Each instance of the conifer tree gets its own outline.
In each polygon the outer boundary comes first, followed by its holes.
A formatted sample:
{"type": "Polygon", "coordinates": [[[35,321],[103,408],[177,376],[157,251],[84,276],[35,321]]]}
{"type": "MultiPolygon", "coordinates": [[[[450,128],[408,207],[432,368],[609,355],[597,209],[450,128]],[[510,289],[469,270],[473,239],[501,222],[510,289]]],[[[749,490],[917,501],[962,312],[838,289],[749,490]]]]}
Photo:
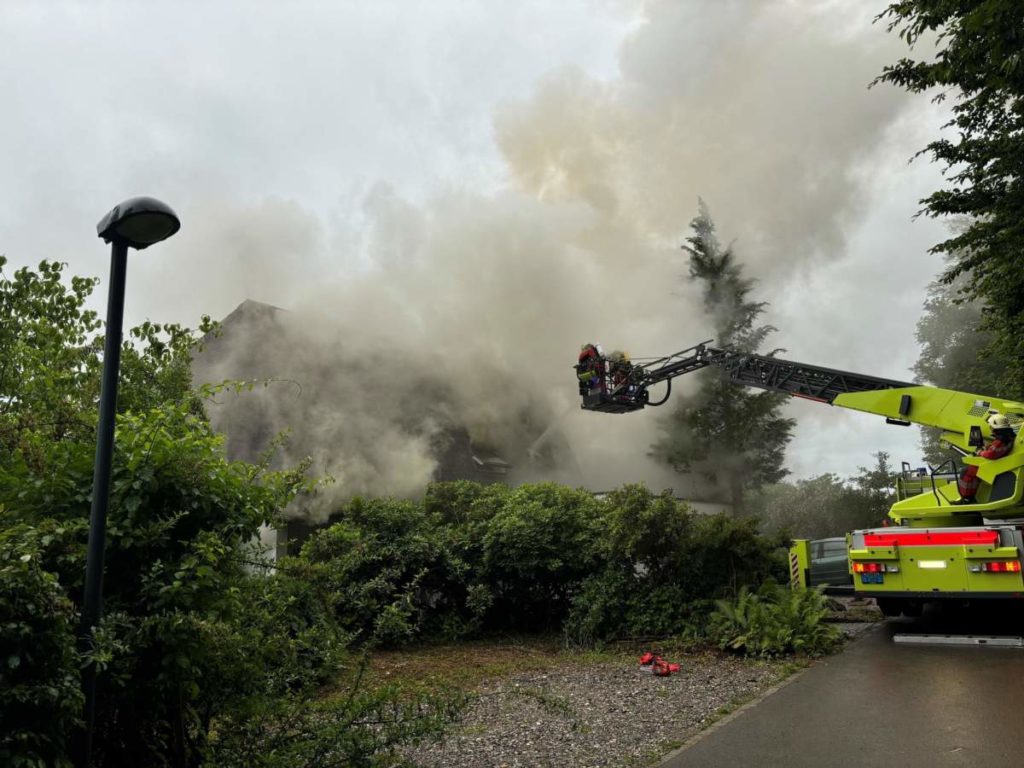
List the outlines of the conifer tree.
{"type": "MultiPolygon", "coordinates": [[[[785,448],[791,438],[794,421],[780,414],[785,395],[764,391],[754,391],[730,382],[721,370],[713,367],[698,372],[699,388],[692,396],[677,398],[673,410],[661,425],[662,435],[652,453],[678,471],[692,474],[697,481],[693,497],[730,503],[736,515],[744,510],[744,494],[767,483],[779,482],[789,473],[783,466],[785,448]]],[[[716,234],[714,223],[704,202],[700,201],[698,214],[691,223],[691,233],[683,247],[689,258],[689,279],[701,287],[704,308],[714,323],[717,346],[757,353],[775,328],[758,322],[768,304],[751,299],[754,281],[743,276],[742,265],[737,261],[731,244],[723,248],[716,234]]]]}

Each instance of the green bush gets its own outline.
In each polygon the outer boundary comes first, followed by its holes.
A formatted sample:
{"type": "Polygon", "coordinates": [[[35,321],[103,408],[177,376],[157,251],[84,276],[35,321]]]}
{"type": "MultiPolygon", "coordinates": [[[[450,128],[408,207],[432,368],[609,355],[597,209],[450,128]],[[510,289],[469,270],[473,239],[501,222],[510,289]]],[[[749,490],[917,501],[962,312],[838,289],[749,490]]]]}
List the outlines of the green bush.
{"type": "Polygon", "coordinates": [[[189,389],[189,363],[198,335],[184,329],[147,324],[131,331],[122,351],[121,386],[107,533],[103,618],[81,653],[75,649],[76,607],[82,599],[102,344],[95,315],[82,309],[95,281],[75,278],[65,287],[61,265],[43,262],[37,273],[24,268],[8,279],[0,261],[0,462],[0,763],[18,766],[66,765],[81,707],[79,671],[87,660],[99,667],[93,758],[94,765],[196,766],[215,757],[226,764],[245,764],[227,745],[241,746],[256,722],[269,723],[269,734],[284,737],[291,718],[311,717],[301,754],[344,755],[349,764],[368,765],[401,740],[436,731],[436,710],[411,710],[393,691],[366,692],[357,685],[342,707],[320,706],[320,684],[347,672],[355,662],[346,647],[351,636],[336,620],[336,592],[318,589],[313,567],[269,572],[253,548],[261,524],[277,522],[281,510],[307,485],[302,466],[288,472],[268,472],[266,466],[228,461],[202,412],[200,394],[189,389]]]}
{"type": "Polygon", "coordinates": [[[0,697],[0,764],[7,766],[70,766],[66,754],[69,738],[79,721],[82,696],[74,634],[76,614],[56,577],[42,568],[43,551],[55,539],[53,534],[41,532],[23,524],[8,525],[0,505],[0,690],[4,691],[0,697]]]}
{"type": "Polygon", "coordinates": [[[569,610],[572,597],[579,585],[599,564],[602,504],[589,492],[549,483],[521,486],[510,493],[488,523],[484,539],[480,578],[492,592],[494,600],[488,615],[488,626],[497,629],[513,629],[519,631],[559,630],[569,610]]]}
{"type": "Polygon", "coordinates": [[[337,514],[338,522],[314,534],[304,545],[299,556],[281,563],[285,569],[295,562],[309,568],[308,575],[323,590],[333,595],[334,612],[342,626],[360,641],[390,646],[424,636],[455,638],[478,627],[479,598],[472,600],[466,580],[468,568],[434,515],[428,515],[421,504],[393,499],[355,500],[349,503],[337,514]]]}
{"type": "MultiPolygon", "coordinates": [[[[93,759],[97,765],[197,765],[215,752],[218,760],[230,765],[229,744],[242,744],[259,722],[273,739],[306,708],[322,713],[304,736],[280,754],[296,755],[334,749],[317,738],[340,740],[350,763],[372,765],[373,753],[401,740],[437,731],[433,710],[411,710],[396,696],[360,691],[342,710],[319,704],[319,686],[352,666],[351,629],[336,619],[347,592],[332,588],[314,562],[286,562],[272,573],[261,567],[252,544],[262,523],[271,521],[304,482],[297,473],[268,473],[256,466],[226,461],[220,440],[184,406],[169,405],[140,415],[126,414],[120,419],[113,477],[104,590],[105,620],[95,633],[89,655],[101,665],[93,759]],[[371,726],[387,710],[389,737],[380,739],[371,726]]],[[[92,446],[67,444],[43,454],[38,471],[22,460],[0,465],[0,497],[9,507],[4,513],[5,554],[0,601],[4,658],[22,676],[11,681],[24,709],[3,721],[15,725],[4,744],[12,764],[61,763],[81,702],[69,596],[80,600],[88,503],[88,473],[77,471],[92,446]],[[58,455],[69,460],[62,476],[47,469],[58,455]]],[[[385,627],[394,614],[380,603],[370,622],[385,627]]]]}
{"type": "Polygon", "coordinates": [[[312,535],[293,562],[302,563],[320,591],[335,595],[333,606],[340,624],[363,643],[393,645],[416,639],[451,639],[495,631],[563,631],[570,643],[587,645],[618,636],[666,636],[701,627],[717,599],[735,594],[743,586],[786,575],[776,542],[758,534],[755,520],[697,515],[669,493],[654,494],[642,485],[626,486],[599,500],[585,490],[544,483],[511,488],[459,481],[429,485],[423,502],[354,499],[337,512],[334,524],[312,535]]]}
{"type": "Polygon", "coordinates": [[[767,581],[756,593],[743,587],[735,600],[719,600],[708,626],[708,637],[721,648],[753,656],[767,657],[794,653],[815,656],[830,652],[839,642],[842,634],[833,626],[823,622],[827,612],[822,589],[792,590],[767,581]]]}
{"type": "Polygon", "coordinates": [[[605,499],[600,568],[586,579],[574,595],[572,608],[564,628],[568,642],[585,645],[621,636],[669,636],[700,627],[716,599],[733,594],[744,585],[752,585],[782,573],[784,565],[775,552],[775,543],[757,534],[756,520],[736,520],[722,515],[708,516],[694,514],[685,504],[674,499],[668,491],[657,496],[643,486],[632,485],[616,490],[605,499]]]}
{"type": "MultiPolygon", "coordinates": [[[[248,661],[261,644],[249,643],[251,606],[241,599],[250,575],[246,569],[247,552],[262,523],[270,522],[303,482],[297,475],[264,473],[258,467],[226,461],[220,440],[183,402],[152,409],[139,415],[123,414],[119,420],[108,521],[104,587],[106,620],[90,652],[104,667],[97,695],[95,753],[99,764],[152,764],[157,754],[173,764],[185,764],[201,752],[213,717],[237,694],[243,694],[265,676],[262,669],[254,678],[248,661]]],[[[40,539],[40,566],[73,602],[80,602],[84,572],[85,526],[80,522],[88,519],[93,445],[66,440],[42,453],[33,464],[15,458],[0,466],[0,500],[8,506],[8,517],[27,535],[53,533],[40,539]]]]}
{"type": "Polygon", "coordinates": [[[376,644],[397,644],[417,638],[453,639],[492,630],[533,631],[560,629],[581,582],[599,566],[600,521],[605,506],[587,491],[546,483],[515,488],[459,482],[431,484],[423,503],[386,499],[354,499],[332,517],[338,522],[310,537],[296,559],[314,568],[321,585],[338,596],[335,605],[340,623],[360,639],[376,644]]]}

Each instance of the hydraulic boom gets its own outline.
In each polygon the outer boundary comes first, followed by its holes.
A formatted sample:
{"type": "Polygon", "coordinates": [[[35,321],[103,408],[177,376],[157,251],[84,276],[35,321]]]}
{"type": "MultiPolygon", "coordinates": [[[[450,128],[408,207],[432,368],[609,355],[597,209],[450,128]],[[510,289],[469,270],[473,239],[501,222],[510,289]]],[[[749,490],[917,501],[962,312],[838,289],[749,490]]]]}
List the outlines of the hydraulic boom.
{"type": "Polygon", "coordinates": [[[1009,454],[992,462],[972,456],[976,448],[981,448],[988,431],[986,419],[994,413],[1004,414],[1016,431],[1024,421],[1024,404],[1017,402],[839,370],[712,346],[706,342],[641,365],[598,355],[582,358],[576,366],[583,409],[611,413],[625,413],[663,404],[668,399],[673,378],[713,366],[719,368],[734,383],[784,393],[800,398],[883,416],[887,423],[902,426],[917,424],[942,429],[942,440],[963,457],[964,464],[976,465],[983,489],[973,504],[959,507],[955,475],[953,480],[938,478],[940,467],[932,471],[932,492],[896,502],[889,515],[897,522],[910,525],[965,524],[985,518],[1024,517],[1024,441],[1018,441],[1009,454]],[[667,390],[662,398],[652,402],[650,388],[664,381],[667,390]]]}

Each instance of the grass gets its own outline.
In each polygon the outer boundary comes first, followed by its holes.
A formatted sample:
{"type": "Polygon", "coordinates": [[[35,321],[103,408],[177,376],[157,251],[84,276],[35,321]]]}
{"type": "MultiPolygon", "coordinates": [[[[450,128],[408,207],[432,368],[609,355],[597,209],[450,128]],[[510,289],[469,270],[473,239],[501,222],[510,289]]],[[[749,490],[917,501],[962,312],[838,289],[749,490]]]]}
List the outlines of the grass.
{"type": "MultiPolygon", "coordinates": [[[[475,692],[488,683],[524,673],[543,672],[570,664],[583,665],[602,663],[635,664],[639,653],[648,650],[669,659],[718,655],[719,651],[685,638],[665,639],[658,641],[629,640],[616,642],[599,649],[567,649],[559,635],[548,636],[506,636],[481,640],[446,643],[431,643],[395,650],[376,650],[369,653],[367,668],[363,671],[364,683],[370,687],[394,684],[404,688],[424,690],[454,688],[469,693],[475,692]]],[[[345,678],[327,691],[328,695],[345,686],[351,678],[345,678]]],[[[751,659],[750,664],[758,665],[763,662],[751,659]]],[[[795,668],[803,666],[797,662],[795,668]]]]}
{"type": "Polygon", "coordinates": [[[365,669],[353,668],[323,692],[329,698],[348,690],[355,676],[361,673],[363,686],[370,689],[391,685],[410,691],[437,691],[454,688],[465,693],[474,693],[490,682],[529,672],[542,672],[568,664],[621,663],[635,660],[635,654],[619,649],[575,651],[566,649],[558,636],[531,636],[527,637],[505,637],[453,643],[437,643],[395,650],[370,651],[365,669]]]}
{"type": "MultiPolygon", "coordinates": [[[[640,652],[649,650],[666,658],[692,663],[704,657],[722,656],[719,651],[685,638],[656,641],[629,640],[611,644],[600,650],[567,650],[559,636],[510,636],[484,640],[429,644],[397,650],[371,651],[361,672],[363,690],[392,685],[410,693],[431,693],[454,689],[464,695],[491,695],[481,691],[490,683],[524,673],[546,672],[566,665],[615,664],[635,665],[640,652]]],[[[627,763],[632,768],[655,765],[669,752],[686,744],[687,740],[765,693],[763,691],[735,698],[717,710],[686,739],[671,739],[654,744],[640,757],[627,763]]],[[[524,686],[501,694],[529,698],[549,713],[570,720],[573,729],[582,735],[590,732],[590,727],[578,717],[568,700],[542,688],[524,686]]],[[[767,686],[773,686],[809,665],[810,659],[765,660],[737,658],[753,668],[770,667],[775,671],[767,686]]],[[[360,669],[354,668],[323,693],[328,697],[345,695],[360,669]]],[[[484,732],[485,726],[465,726],[454,724],[452,731],[469,735],[484,732]]],[[[655,695],[669,695],[666,691],[655,695]]]]}

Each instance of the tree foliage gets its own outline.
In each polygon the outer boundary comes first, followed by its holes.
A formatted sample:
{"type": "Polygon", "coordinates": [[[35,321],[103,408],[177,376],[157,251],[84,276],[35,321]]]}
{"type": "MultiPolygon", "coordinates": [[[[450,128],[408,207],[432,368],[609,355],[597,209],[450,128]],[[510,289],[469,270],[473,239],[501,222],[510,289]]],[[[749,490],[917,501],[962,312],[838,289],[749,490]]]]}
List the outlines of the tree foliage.
{"type": "Polygon", "coordinates": [[[0,545],[0,717],[0,761],[14,765],[66,765],[80,712],[79,671],[87,661],[99,667],[94,762],[98,765],[395,765],[400,745],[439,734],[463,704],[459,694],[425,695],[391,686],[363,686],[367,648],[419,639],[453,638],[491,631],[563,630],[579,643],[638,632],[670,634],[700,625],[716,600],[782,572],[774,541],[759,535],[753,521],[697,516],[669,496],[629,486],[602,500],[585,491],[545,483],[513,489],[462,482],[432,486],[422,501],[354,500],[341,509],[336,524],[314,535],[297,555],[269,566],[254,548],[261,525],[279,523],[281,511],[309,486],[303,467],[270,472],[268,456],[260,465],[230,461],[202,412],[202,394],[190,388],[187,362],[199,333],[147,323],[128,336],[113,465],[104,588],[105,616],[79,648],[75,638],[82,595],[101,350],[100,328],[84,307],[94,281],[63,281],[61,265],[45,264],[0,281],[0,303],[10,311],[0,338],[8,364],[0,400],[0,545]],[[342,679],[344,694],[328,695],[321,686],[342,679]]]}
{"type": "MultiPolygon", "coordinates": [[[[703,478],[714,490],[709,494],[731,503],[736,514],[742,510],[745,492],[783,479],[788,471],[783,467],[785,450],[795,423],[779,413],[785,397],[779,393],[749,391],[730,382],[722,370],[708,369],[698,373],[699,389],[693,396],[677,398],[674,409],[662,425],[663,436],[654,447],[654,454],[680,471],[691,472],[703,478]]],[[[704,309],[714,322],[717,344],[747,352],[758,352],[775,328],[759,322],[767,303],[752,300],[753,281],[745,277],[731,245],[724,247],[717,238],[715,226],[705,205],[701,200],[699,212],[691,223],[692,232],[683,248],[689,258],[689,279],[699,284],[702,290],[704,309]]]]}
{"type": "Polygon", "coordinates": [[[98,397],[99,366],[97,330],[101,325],[94,312],[83,308],[97,280],[75,276],[67,287],[62,280],[62,264],[43,261],[37,272],[25,267],[8,276],[3,272],[7,260],[0,255],[0,450],[6,456],[19,449],[31,456],[36,450],[31,441],[61,441],[73,437],[86,438],[94,428],[94,417],[89,415],[89,407],[98,397]]]}
{"type": "Polygon", "coordinates": [[[760,519],[763,530],[771,534],[777,533],[812,539],[839,536],[852,530],[881,525],[894,501],[894,471],[888,461],[888,454],[881,452],[874,454],[875,462],[871,468],[860,467],[858,475],[845,479],[833,474],[824,474],[816,477],[766,486],[752,503],[752,511],[760,519]]]}
{"type": "Polygon", "coordinates": [[[62,265],[45,262],[35,271],[24,269],[0,280],[0,498],[0,637],[2,679],[0,762],[13,765],[67,765],[75,727],[80,720],[79,670],[85,662],[97,664],[99,676],[93,762],[98,765],[197,765],[209,758],[233,765],[229,750],[260,723],[278,738],[299,711],[315,708],[326,726],[306,732],[299,746],[263,753],[259,765],[293,765],[287,758],[319,751],[345,756],[350,765],[371,765],[404,738],[435,732],[449,710],[443,703],[423,721],[392,692],[357,690],[348,700],[322,702],[317,691],[323,681],[358,670],[359,660],[346,649],[351,636],[336,622],[330,595],[312,590],[302,574],[266,573],[253,546],[261,525],[276,522],[285,506],[307,486],[303,466],[272,473],[264,466],[226,460],[223,443],[203,416],[201,394],[190,389],[189,360],[200,334],[183,328],[146,323],[129,332],[122,355],[122,384],[113,464],[104,583],[105,616],[79,649],[75,639],[83,588],[102,339],[95,316],[83,307],[96,281],[80,278],[64,281],[62,265]]]}
{"type": "Polygon", "coordinates": [[[22,523],[9,524],[5,511],[0,506],[0,581],[3,591],[0,601],[0,712],[0,764],[14,766],[71,766],[65,751],[67,736],[79,725],[82,696],[73,636],[75,615],[74,607],[54,574],[44,569],[42,553],[64,530],[34,529],[22,523]]]}
{"type": "MultiPolygon", "coordinates": [[[[74,276],[65,282],[63,263],[43,261],[36,271],[24,266],[9,277],[4,271],[7,259],[0,257],[0,450],[11,453],[19,451],[30,459],[50,442],[91,439],[95,432],[103,344],[102,325],[95,312],[84,307],[99,280],[74,276]]],[[[140,413],[170,401],[183,402],[194,415],[202,414],[200,399],[191,389],[190,362],[200,336],[216,328],[208,317],[203,317],[198,332],[173,324],[144,323],[128,331],[121,352],[121,369],[118,410],[140,413]]]]}
{"type": "MultiPolygon", "coordinates": [[[[1004,383],[1005,364],[992,350],[994,332],[982,329],[983,314],[980,299],[963,300],[962,293],[968,281],[964,273],[949,282],[938,280],[929,285],[922,315],[918,322],[916,335],[921,347],[918,359],[913,368],[918,379],[934,386],[990,396],[998,396],[1004,383]]],[[[956,455],[940,446],[940,429],[922,427],[922,450],[927,461],[934,467],[956,455]]]]}
{"type": "Polygon", "coordinates": [[[950,183],[921,201],[928,216],[968,216],[968,225],[932,249],[953,259],[943,278],[948,282],[965,273],[970,278],[963,286],[968,297],[982,300],[984,328],[992,330],[991,350],[1005,365],[997,389],[1004,397],[1024,397],[1024,274],[1020,269],[1020,255],[1024,242],[1024,5],[1016,0],[903,0],[892,3],[880,16],[911,48],[936,42],[938,50],[932,59],[906,57],[885,68],[878,81],[890,83],[916,93],[935,91],[937,102],[953,96],[952,119],[946,126],[948,134],[931,141],[923,151],[944,166],[950,183]]]}

